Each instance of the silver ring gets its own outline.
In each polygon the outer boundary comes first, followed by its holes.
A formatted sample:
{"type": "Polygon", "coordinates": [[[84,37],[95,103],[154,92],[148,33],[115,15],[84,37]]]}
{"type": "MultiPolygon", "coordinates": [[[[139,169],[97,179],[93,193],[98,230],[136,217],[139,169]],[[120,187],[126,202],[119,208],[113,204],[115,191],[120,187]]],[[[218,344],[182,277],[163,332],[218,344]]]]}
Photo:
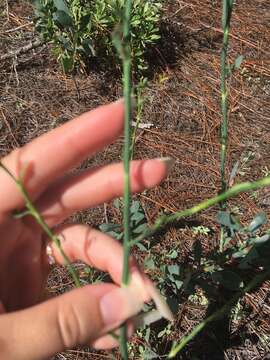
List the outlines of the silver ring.
{"type": "Polygon", "coordinates": [[[53,265],[57,262],[56,261],[54,257],[53,252],[51,245],[51,243],[48,243],[46,247],[46,252],[49,264],[52,265],[53,265]]]}

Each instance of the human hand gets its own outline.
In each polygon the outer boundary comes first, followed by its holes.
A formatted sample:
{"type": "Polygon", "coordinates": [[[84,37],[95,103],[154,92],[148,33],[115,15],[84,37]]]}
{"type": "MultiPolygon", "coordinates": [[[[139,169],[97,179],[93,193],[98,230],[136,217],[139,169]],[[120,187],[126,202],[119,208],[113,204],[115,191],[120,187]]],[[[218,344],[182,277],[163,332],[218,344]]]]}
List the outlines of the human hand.
{"type": "MultiPolygon", "coordinates": [[[[61,222],[76,211],[97,205],[123,195],[123,167],[121,163],[96,168],[72,175],[63,175],[88,157],[116,139],[122,133],[124,112],[123,102],[121,100],[84,114],[60,127],[36,139],[22,148],[16,149],[1,161],[17,179],[23,171],[23,183],[31,199],[46,221],[62,239],[62,248],[71,261],[80,260],[110,274],[114,284],[89,285],[41,303],[48,273],[48,260],[46,254],[46,239],[40,227],[31,216],[25,216],[19,219],[13,217],[14,210],[23,210],[24,201],[14,182],[8,174],[0,168],[0,239],[1,243],[0,262],[0,358],[7,360],[31,360],[48,358],[56,353],[80,344],[90,344],[98,348],[107,348],[113,345],[106,333],[116,328],[139,311],[141,302],[147,300],[148,295],[144,288],[146,278],[140,273],[132,259],[130,261],[131,283],[128,289],[120,288],[123,249],[118,242],[106,235],[85,225],[61,225],[61,222]]],[[[168,168],[165,161],[153,160],[132,161],[131,166],[131,187],[133,192],[141,191],[159,184],[167,174],[168,168]]],[[[59,264],[64,263],[58,249],[52,245],[54,257],[59,264]]]]}

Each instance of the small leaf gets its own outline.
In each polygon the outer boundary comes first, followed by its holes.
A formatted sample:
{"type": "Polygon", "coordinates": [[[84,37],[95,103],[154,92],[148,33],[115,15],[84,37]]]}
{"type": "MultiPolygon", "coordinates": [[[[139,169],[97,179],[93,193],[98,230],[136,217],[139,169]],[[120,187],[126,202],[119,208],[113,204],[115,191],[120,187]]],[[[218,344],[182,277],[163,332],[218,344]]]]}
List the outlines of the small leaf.
{"type": "Polygon", "coordinates": [[[137,213],[140,209],[141,208],[140,203],[139,201],[133,201],[131,206],[130,208],[130,212],[134,214],[135,213],[137,213]]]}
{"type": "Polygon", "coordinates": [[[253,220],[252,220],[247,229],[248,231],[253,232],[254,232],[259,229],[262,225],[266,224],[267,220],[267,218],[266,214],[262,212],[262,213],[257,214],[253,220]]]}
{"type": "Polygon", "coordinates": [[[244,58],[243,55],[239,55],[236,59],[234,63],[234,67],[235,69],[239,69],[242,63],[244,58]]]}
{"type": "Polygon", "coordinates": [[[167,258],[174,259],[176,259],[178,256],[178,252],[176,250],[172,250],[167,256],[167,258]]]}
{"type": "Polygon", "coordinates": [[[99,228],[102,232],[107,233],[114,231],[115,232],[120,232],[120,228],[121,229],[120,225],[111,223],[104,223],[99,226],[99,228]]]}
{"type": "Polygon", "coordinates": [[[116,209],[121,210],[122,204],[121,200],[118,198],[113,201],[113,205],[116,209]]]}
{"type": "Polygon", "coordinates": [[[136,234],[140,234],[142,233],[146,230],[147,226],[147,224],[145,223],[140,225],[131,231],[134,231],[132,232],[136,234]]]}
{"type": "Polygon", "coordinates": [[[241,258],[247,255],[248,251],[247,249],[242,249],[244,250],[240,250],[232,254],[232,258],[235,259],[241,258]]]}
{"type": "Polygon", "coordinates": [[[144,264],[145,268],[152,270],[156,268],[154,261],[151,257],[149,257],[145,259],[144,264]]]}
{"type": "Polygon", "coordinates": [[[136,221],[134,222],[138,223],[144,219],[145,219],[145,215],[141,212],[138,211],[131,215],[131,221],[136,221]]]}
{"type": "Polygon", "coordinates": [[[69,10],[65,1],[63,0],[54,0],[54,6],[58,9],[56,10],[62,11],[67,14],[69,14],[69,10]]]}
{"type": "Polygon", "coordinates": [[[143,360],[149,360],[156,359],[160,356],[150,348],[149,347],[145,347],[143,350],[143,360]]]}
{"type": "Polygon", "coordinates": [[[249,244],[262,244],[266,242],[270,239],[270,235],[268,234],[266,234],[260,237],[252,238],[249,242],[249,244]]]}
{"type": "Polygon", "coordinates": [[[15,219],[19,219],[23,218],[23,217],[31,214],[29,210],[24,210],[26,211],[20,212],[15,211],[13,214],[13,216],[15,219]]]}
{"type": "Polygon", "coordinates": [[[180,289],[183,285],[183,281],[181,280],[174,279],[174,283],[178,291],[179,289],[180,291],[180,289]]]}
{"type": "Polygon", "coordinates": [[[63,68],[64,72],[67,73],[70,71],[72,71],[74,66],[74,62],[71,56],[65,55],[67,56],[63,56],[61,57],[61,61],[63,68]]]}
{"type": "Polygon", "coordinates": [[[56,12],[53,16],[53,18],[57,24],[58,23],[61,26],[65,28],[66,27],[71,27],[73,24],[73,20],[68,14],[63,11],[56,11],[56,12]]]}
{"type": "Polygon", "coordinates": [[[38,9],[36,10],[40,11],[44,10],[44,6],[41,0],[32,0],[32,3],[35,9],[38,9]]]}
{"type": "Polygon", "coordinates": [[[143,244],[139,242],[140,243],[136,243],[136,245],[139,249],[139,250],[143,252],[147,252],[148,250],[143,244]]]}
{"type": "Polygon", "coordinates": [[[230,231],[230,235],[233,236],[234,236],[235,232],[241,230],[241,226],[240,224],[234,216],[229,212],[224,211],[220,211],[217,215],[217,222],[224,226],[230,231]]]}
{"type": "Polygon", "coordinates": [[[168,265],[167,267],[167,271],[171,274],[180,275],[180,266],[176,264],[174,265],[168,265]]]}

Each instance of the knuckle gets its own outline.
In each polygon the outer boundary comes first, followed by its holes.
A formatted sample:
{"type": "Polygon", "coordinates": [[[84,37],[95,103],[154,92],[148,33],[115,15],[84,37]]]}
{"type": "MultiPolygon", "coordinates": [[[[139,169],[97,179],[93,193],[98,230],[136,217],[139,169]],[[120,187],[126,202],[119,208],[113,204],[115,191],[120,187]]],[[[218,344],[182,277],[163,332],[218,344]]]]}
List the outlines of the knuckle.
{"type": "Polygon", "coordinates": [[[70,349],[76,345],[81,343],[82,332],[79,315],[73,303],[64,304],[62,302],[59,307],[57,318],[57,325],[58,333],[63,349],[70,349]]]}
{"type": "Polygon", "coordinates": [[[83,251],[85,255],[87,261],[89,265],[92,265],[93,264],[92,257],[92,248],[95,243],[97,239],[97,234],[95,230],[91,228],[87,228],[89,229],[86,229],[86,233],[84,238],[83,241],[83,251]]]}

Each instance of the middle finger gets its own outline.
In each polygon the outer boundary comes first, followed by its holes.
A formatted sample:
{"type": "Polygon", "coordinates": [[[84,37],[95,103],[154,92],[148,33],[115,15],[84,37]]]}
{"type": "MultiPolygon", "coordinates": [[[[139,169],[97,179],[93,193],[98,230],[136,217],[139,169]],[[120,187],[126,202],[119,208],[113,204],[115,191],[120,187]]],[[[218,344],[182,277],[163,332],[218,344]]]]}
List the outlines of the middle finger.
{"type": "MultiPolygon", "coordinates": [[[[106,202],[122,195],[124,186],[124,172],[122,163],[118,163],[86,171],[76,175],[72,175],[60,180],[49,188],[36,203],[36,205],[50,227],[60,223],[74,212],[106,202]]],[[[166,158],[162,159],[134,161],[131,164],[131,188],[132,192],[138,192],[159,184],[167,175],[170,165],[170,160],[166,158]]]]}

